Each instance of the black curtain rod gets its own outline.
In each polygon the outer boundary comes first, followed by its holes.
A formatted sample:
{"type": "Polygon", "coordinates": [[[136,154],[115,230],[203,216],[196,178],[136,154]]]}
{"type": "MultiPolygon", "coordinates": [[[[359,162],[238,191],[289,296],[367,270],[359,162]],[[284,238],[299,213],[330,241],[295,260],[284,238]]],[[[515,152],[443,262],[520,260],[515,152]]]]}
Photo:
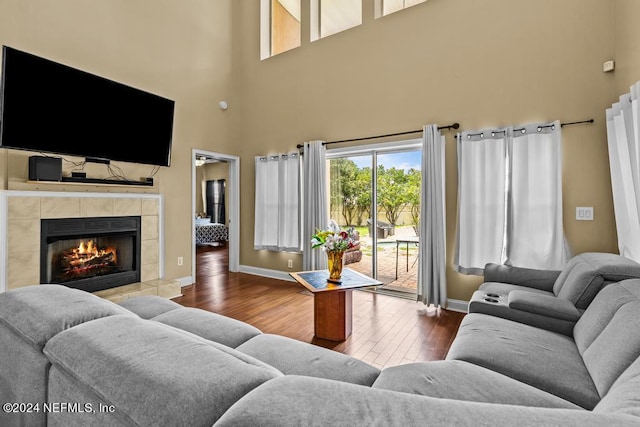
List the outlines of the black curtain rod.
{"type": "MultiPolygon", "coordinates": [[[[358,138],[325,142],[322,145],[326,145],[338,143],[353,142],[372,139],[376,139],[418,133],[423,132],[423,130],[415,130],[411,131],[407,131],[389,134],[358,138]]],[[[594,119],[589,119],[589,120],[561,123],[561,127],[569,126],[572,125],[585,124],[589,123],[590,124],[594,123],[594,119]]],[[[456,122],[450,125],[438,127],[438,130],[460,129],[460,124],[456,122]]],[[[297,147],[299,149],[305,146],[302,144],[298,144],[297,147]]],[[[553,125],[540,126],[543,128],[551,127],[553,125]]],[[[521,130],[520,128],[515,130],[521,130]]]]}
{"type": "MultiPolygon", "coordinates": [[[[594,119],[590,119],[588,120],[564,123],[561,123],[561,127],[573,125],[590,123],[594,123],[594,119]]],[[[549,125],[543,125],[537,127],[538,133],[543,129],[552,128],[556,125],[551,124],[549,125]]],[[[469,138],[478,136],[483,137],[483,133],[478,133],[476,134],[468,134],[467,137],[469,138]]],[[[515,132],[524,132],[526,128],[518,128],[513,130],[515,132]]],[[[505,133],[505,131],[492,131],[492,137],[496,133],[505,133]]]]}
{"type": "MultiPolygon", "coordinates": [[[[580,121],[564,123],[561,123],[561,127],[563,127],[573,125],[590,123],[594,123],[594,119],[590,119],[588,120],[580,121]]],[[[546,125],[538,126],[538,131],[541,131],[541,129],[552,128],[555,126],[552,124],[550,125],[546,125]]],[[[521,128],[517,129],[514,129],[514,131],[523,131],[524,129],[525,128],[521,128]]]]}
{"type": "MultiPolygon", "coordinates": [[[[372,139],[376,139],[388,137],[404,135],[418,133],[424,130],[414,130],[412,131],[408,131],[389,134],[358,138],[325,142],[322,145],[326,145],[338,143],[352,142],[372,139]]],[[[438,130],[458,129],[461,126],[457,122],[450,125],[438,127],[438,130]]],[[[305,146],[302,144],[297,144],[297,149],[302,148],[305,146]]]]}
{"type": "Polygon", "coordinates": [[[594,119],[590,119],[588,120],[580,121],[565,123],[561,123],[561,127],[573,125],[590,123],[590,124],[594,123],[594,119]]]}

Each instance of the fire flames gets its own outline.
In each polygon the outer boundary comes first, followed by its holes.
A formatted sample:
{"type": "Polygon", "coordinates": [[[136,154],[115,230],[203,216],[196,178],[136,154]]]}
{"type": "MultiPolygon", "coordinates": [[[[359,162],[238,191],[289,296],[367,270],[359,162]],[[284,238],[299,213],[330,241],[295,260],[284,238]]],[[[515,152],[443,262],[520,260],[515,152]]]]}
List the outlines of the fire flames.
{"type": "Polygon", "coordinates": [[[62,259],[62,263],[67,274],[82,274],[87,272],[93,270],[115,265],[117,262],[117,256],[116,249],[112,247],[101,248],[96,245],[92,239],[86,242],[82,241],[77,247],[64,252],[62,259]]]}

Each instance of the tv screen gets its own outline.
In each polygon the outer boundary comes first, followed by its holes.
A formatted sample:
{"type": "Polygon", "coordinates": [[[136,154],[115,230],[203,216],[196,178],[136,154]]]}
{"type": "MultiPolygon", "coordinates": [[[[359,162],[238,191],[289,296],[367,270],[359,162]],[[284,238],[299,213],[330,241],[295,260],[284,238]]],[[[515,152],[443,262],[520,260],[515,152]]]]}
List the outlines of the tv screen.
{"type": "Polygon", "coordinates": [[[175,101],[3,45],[2,77],[0,91],[0,147],[101,159],[164,166],[170,165],[174,110],[175,101]]]}

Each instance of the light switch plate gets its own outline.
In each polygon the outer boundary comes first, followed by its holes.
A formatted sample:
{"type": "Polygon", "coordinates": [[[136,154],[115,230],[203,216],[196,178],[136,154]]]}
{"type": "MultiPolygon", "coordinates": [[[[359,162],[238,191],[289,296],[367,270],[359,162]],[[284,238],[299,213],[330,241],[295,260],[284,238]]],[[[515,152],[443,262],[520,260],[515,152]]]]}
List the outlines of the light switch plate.
{"type": "Polygon", "coordinates": [[[610,72],[614,71],[615,67],[615,62],[612,60],[610,60],[603,63],[603,72],[610,72]]]}

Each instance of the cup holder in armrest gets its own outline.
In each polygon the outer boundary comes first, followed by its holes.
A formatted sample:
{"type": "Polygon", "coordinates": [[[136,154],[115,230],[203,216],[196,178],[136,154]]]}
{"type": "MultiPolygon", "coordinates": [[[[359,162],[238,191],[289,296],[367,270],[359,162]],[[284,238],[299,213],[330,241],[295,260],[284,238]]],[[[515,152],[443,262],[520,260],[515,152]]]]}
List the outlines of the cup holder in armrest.
{"type": "Polygon", "coordinates": [[[486,297],[482,299],[484,300],[484,301],[492,303],[497,303],[500,302],[496,299],[494,298],[490,298],[486,297]]]}
{"type": "Polygon", "coordinates": [[[498,299],[502,296],[501,295],[494,293],[486,293],[485,296],[492,299],[498,299]]]}

